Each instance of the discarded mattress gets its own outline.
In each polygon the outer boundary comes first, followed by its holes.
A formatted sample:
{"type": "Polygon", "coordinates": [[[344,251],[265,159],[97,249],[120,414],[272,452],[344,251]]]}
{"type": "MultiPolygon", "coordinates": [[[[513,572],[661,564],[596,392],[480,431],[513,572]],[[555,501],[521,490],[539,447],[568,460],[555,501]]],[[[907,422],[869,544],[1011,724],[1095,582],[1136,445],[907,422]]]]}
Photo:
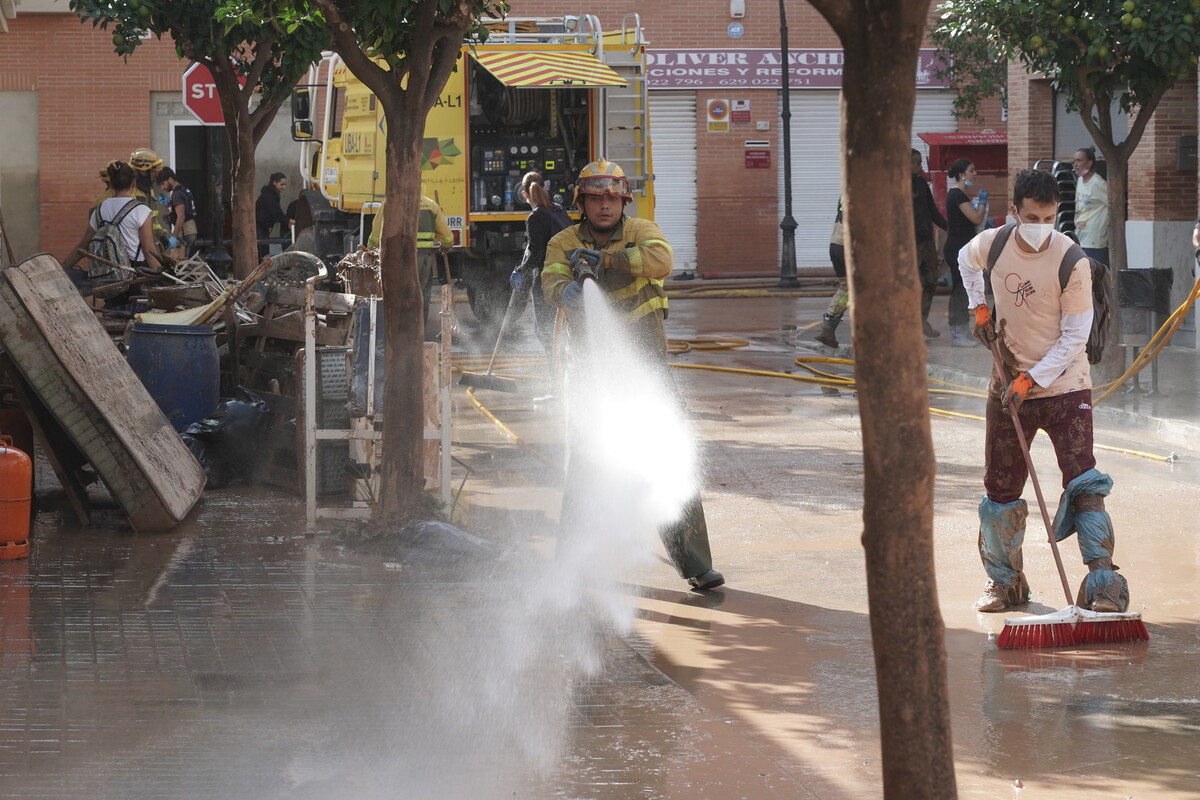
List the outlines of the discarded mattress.
{"type": "Polygon", "coordinates": [[[90,462],[95,471],[128,516],[135,531],[167,530],[186,517],[204,489],[205,477],[201,467],[117,349],[54,257],[42,254],[5,269],[0,280],[0,342],[28,384],[90,462]]]}

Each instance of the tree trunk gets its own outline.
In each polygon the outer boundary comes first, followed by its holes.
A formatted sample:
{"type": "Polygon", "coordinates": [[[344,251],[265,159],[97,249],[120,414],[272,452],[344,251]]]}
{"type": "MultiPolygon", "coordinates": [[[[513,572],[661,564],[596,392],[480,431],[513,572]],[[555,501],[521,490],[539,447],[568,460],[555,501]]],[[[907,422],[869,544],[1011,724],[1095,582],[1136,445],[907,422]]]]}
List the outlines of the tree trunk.
{"type": "Polygon", "coordinates": [[[254,186],[256,178],[255,159],[256,145],[255,128],[248,106],[251,93],[242,87],[226,59],[217,58],[204,61],[213,76],[225,123],[229,162],[226,172],[229,182],[233,241],[231,251],[233,278],[244,279],[258,264],[255,221],[255,201],[254,186]]]}
{"type": "Polygon", "coordinates": [[[376,512],[384,519],[413,512],[423,488],[423,296],[417,270],[417,222],[420,199],[420,147],[425,118],[396,99],[383,101],[388,128],[386,151],[386,193],[381,238],[381,268],[385,313],[386,370],[380,495],[376,512]]]}
{"type": "Polygon", "coordinates": [[[258,263],[257,230],[255,224],[256,145],[253,127],[248,110],[240,107],[235,125],[226,125],[231,157],[230,181],[232,224],[232,243],[231,252],[233,278],[241,280],[251,273],[258,263]]]}
{"type": "Polygon", "coordinates": [[[844,46],[842,138],[852,326],[864,450],[864,533],[869,609],[877,675],[885,798],[956,798],[942,619],[936,591],[932,535],[935,459],[929,424],[925,345],[922,330],[910,186],[910,146],[918,49],[925,27],[929,0],[898,0],[875,6],[831,0],[814,0],[814,4],[834,26],[844,46]]]}

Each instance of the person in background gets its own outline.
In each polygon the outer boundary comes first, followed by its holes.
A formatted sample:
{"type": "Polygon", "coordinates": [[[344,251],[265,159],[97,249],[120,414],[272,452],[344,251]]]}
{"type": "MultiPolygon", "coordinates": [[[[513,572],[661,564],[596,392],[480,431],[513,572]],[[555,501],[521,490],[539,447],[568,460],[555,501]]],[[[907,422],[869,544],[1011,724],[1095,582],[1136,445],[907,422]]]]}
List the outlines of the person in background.
{"type": "MultiPolygon", "coordinates": [[[[520,194],[532,209],[526,220],[526,245],[521,263],[510,274],[510,284],[517,299],[513,303],[511,314],[518,315],[523,311],[527,297],[531,294],[531,287],[540,285],[548,243],[554,235],[574,223],[561,206],[552,201],[544,185],[546,179],[539,173],[531,170],[522,177],[520,194]]],[[[546,352],[551,353],[553,349],[554,327],[556,309],[547,303],[542,292],[533,290],[532,295],[535,330],[546,352]]]]}
{"type": "Polygon", "coordinates": [[[837,278],[837,284],[833,296],[824,313],[822,323],[814,338],[822,344],[835,349],[839,346],[835,336],[835,332],[848,306],[848,283],[845,257],[843,215],[843,201],[839,198],[829,249],[830,258],[837,278]]]}
{"type": "MultiPolygon", "coordinates": [[[[547,303],[566,309],[568,326],[574,345],[576,328],[572,321],[582,319],[583,277],[576,278],[574,264],[587,264],[596,277],[596,285],[603,291],[614,314],[625,327],[639,355],[659,370],[668,383],[666,321],[668,303],[663,282],[674,266],[673,251],[658,225],[649,220],[625,217],[624,206],[633,200],[630,185],[619,165],[604,158],[587,164],[581,171],[575,187],[575,203],[581,214],[581,221],[560,231],[548,244],[541,282],[547,303]]],[[[703,506],[698,490],[684,505],[677,520],[658,531],[673,566],[694,592],[708,591],[726,583],[722,574],[714,569],[703,506]]],[[[574,453],[569,457],[561,519],[568,520],[581,514],[590,471],[585,453],[574,453]]],[[[630,423],[654,425],[654,418],[630,423]]]]}
{"type": "Polygon", "coordinates": [[[109,176],[108,172],[109,168],[113,162],[110,162],[99,170],[97,177],[103,182],[105,188],[93,202],[89,209],[89,214],[105,200],[111,198],[114,194],[109,182],[109,176]]]}
{"type": "Polygon", "coordinates": [[[168,221],[171,226],[169,248],[175,258],[182,259],[191,255],[194,250],[194,245],[198,232],[195,202],[189,189],[180,183],[172,169],[164,168],[158,174],[159,187],[168,197],[168,221]]]}
{"type": "Polygon", "coordinates": [[[922,172],[922,155],[915,147],[911,152],[911,184],[918,271],[923,292],[921,312],[924,336],[928,338],[936,338],[941,335],[929,324],[928,317],[941,270],[941,264],[934,239],[933,226],[946,230],[947,222],[937,208],[928,183],[922,172]]]}
{"type": "Polygon", "coordinates": [[[157,175],[163,163],[162,158],[151,148],[138,148],[131,153],[128,163],[135,171],[135,183],[133,196],[148,207],[152,213],[152,232],[156,241],[166,243],[168,236],[164,202],[160,201],[157,189],[157,175]]]}
{"type": "Polygon", "coordinates": [[[113,270],[110,265],[94,263],[91,267],[77,266],[99,228],[107,223],[118,223],[123,246],[131,266],[161,268],[152,227],[153,212],[135,196],[135,172],[127,162],[114,161],[107,166],[108,182],[115,195],[104,200],[92,211],[84,234],[68,256],[61,263],[71,280],[86,295],[94,271],[96,275],[109,275],[113,270]]]}
{"type": "Polygon", "coordinates": [[[279,224],[281,231],[280,236],[288,233],[288,220],[281,203],[283,191],[288,187],[286,174],[277,172],[270,175],[269,182],[261,188],[255,207],[256,236],[260,241],[258,250],[260,260],[266,258],[270,251],[270,245],[260,240],[271,238],[273,229],[279,224]]]}
{"type": "Polygon", "coordinates": [[[1079,244],[1087,255],[1109,265],[1109,211],[1107,181],[1095,172],[1095,147],[1086,147],[1075,151],[1073,166],[1077,176],[1075,198],[1075,228],[1079,244]]]}
{"type": "Polygon", "coordinates": [[[968,158],[960,158],[951,164],[948,174],[953,183],[946,196],[947,239],[942,253],[950,268],[952,283],[952,289],[949,300],[949,322],[952,346],[974,346],[977,340],[971,335],[968,327],[970,322],[967,304],[967,294],[959,268],[958,253],[976,234],[976,226],[982,224],[987,217],[988,206],[986,190],[980,190],[973,201],[967,194],[974,187],[977,174],[974,164],[968,158]]]}
{"type": "MultiPolygon", "coordinates": [[[[436,201],[422,194],[420,200],[418,219],[417,246],[417,263],[420,283],[422,288],[424,317],[427,321],[430,304],[433,276],[437,271],[437,259],[440,254],[450,249],[454,242],[453,233],[449,227],[444,214],[436,201]]],[[[381,202],[374,217],[367,244],[368,249],[380,248],[385,204],[381,202]]]]}

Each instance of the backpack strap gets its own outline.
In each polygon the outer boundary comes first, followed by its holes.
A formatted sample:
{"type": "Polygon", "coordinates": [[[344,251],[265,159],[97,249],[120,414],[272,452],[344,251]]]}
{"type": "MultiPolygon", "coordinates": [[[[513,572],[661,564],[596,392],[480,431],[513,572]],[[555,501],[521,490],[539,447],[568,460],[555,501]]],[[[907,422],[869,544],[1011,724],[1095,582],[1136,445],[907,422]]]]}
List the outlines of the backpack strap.
{"type": "MultiPolygon", "coordinates": [[[[125,204],[114,218],[110,224],[119,227],[123,221],[136,206],[141,202],[135,198],[130,198],[130,202],[125,204]]],[[[137,249],[130,259],[131,264],[143,259],[138,258],[142,253],[142,247],[139,235],[137,249]]]]}
{"type": "Polygon", "coordinates": [[[130,198],[130,202],[124,205],[111,222],[114,225],[119,226],[128,215],[139,202],[136,198],[130,198]]]}
{"type": "Polygon", "coordinates": [[[987,264],[985,271],[985,279],[990,279],[990,275],[1002,252],[1016,227],[1015,224],[1009,223],[998,229],[988,253],[987,264]]]}
{"type": "Polygon", "coordinates": [[[1065,291],[1075,266],[1079,260],[1087,257],[1085,253],[1080,246],[1076,244],[1072,244],[1065,253],[1059,267],[1060,289],[1065,291]]]}

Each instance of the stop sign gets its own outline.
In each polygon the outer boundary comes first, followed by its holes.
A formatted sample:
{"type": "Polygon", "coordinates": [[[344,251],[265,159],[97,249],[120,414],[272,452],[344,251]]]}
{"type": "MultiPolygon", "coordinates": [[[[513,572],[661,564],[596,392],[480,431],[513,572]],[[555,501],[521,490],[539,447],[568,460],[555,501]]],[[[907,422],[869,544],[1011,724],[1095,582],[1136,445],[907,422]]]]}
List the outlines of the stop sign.
{"type": "MultiPolygon", "coordinates": [[[[223,125],[224,121],[219,98],[217,94],[215,82],[208,67],[199,63],[194,63],[183,73],[182,86],[183,105],[200,123],[207,125],[223,125]]],[[[245,86],[245,76],[239,78],[239,84],[245,86]]]]}

